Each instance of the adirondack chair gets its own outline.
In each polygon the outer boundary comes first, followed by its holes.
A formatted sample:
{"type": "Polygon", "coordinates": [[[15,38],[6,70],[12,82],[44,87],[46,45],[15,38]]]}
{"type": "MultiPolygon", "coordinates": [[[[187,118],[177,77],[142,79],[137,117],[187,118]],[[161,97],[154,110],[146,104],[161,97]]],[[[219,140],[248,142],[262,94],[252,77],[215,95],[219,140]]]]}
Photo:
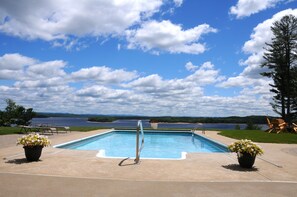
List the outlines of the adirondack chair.
{"type": "Polygon", "coordinates": [[[268,117],[266,117],[268,128],[268,129],[264,131],[270,133],[273,129],[273,125],[268,117]]]}
{"type": "MultiPolygon", "coordinates": [[[[271,130],[277,133],[280,133],[281,131],[285,131],[287,126],[287,123],[282,119],[275,119],[271,121],[272,126],[273,125],[272,127],[274,128],[271,130]]],[[[270,130],[269,134],[271,132],[270,130]]]]}
{"type": "Polygon", "coordinates": [[[297,133],[297,124],[296,123],[292,123],[292,127],[293,131],[297,133]]]}

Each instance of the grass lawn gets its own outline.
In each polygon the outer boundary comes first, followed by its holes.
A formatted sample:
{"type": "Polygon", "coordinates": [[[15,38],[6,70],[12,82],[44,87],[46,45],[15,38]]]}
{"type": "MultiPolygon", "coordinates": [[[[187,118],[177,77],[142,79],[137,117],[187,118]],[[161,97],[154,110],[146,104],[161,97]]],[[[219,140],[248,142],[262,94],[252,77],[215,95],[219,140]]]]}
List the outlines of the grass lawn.
{"type": "MultiPolygon", "coordinates": [[[[21,128],[15,127],[0,127],[0,135],[15,134],[20,134],[23,132],[20,132],[21,128]]],[[[100,129],[102,129],[102,127],[70,127],[70,130],[73,131],[79,131],[84,132],[100,129]]]]}
{"type": "Polygon", "coordinates": [[[101,127],[80,127],[76,126],[74,127],[70,127],[71,132],[72,131],[76,131],[85,132],[94,130],[103,129],[107,129],[109,128],[101,127]]]}
{"type": "Polygon", "coordinates": [[[296,144],[297,144],[297,134],[295,133],[278,133],[280,134],[272,133],[268,133],[263,131],[257,130],[224,130],[219,133],[220,135],[236,139],[247,139],[251,140],[255,142],[274,143],[296,144]]]}
{"type": "Polygon", "coordinates": [[[16,127],[0,127],[0,135],[13,134],[19,134],[20,132],[20,128],[16,127]]]}

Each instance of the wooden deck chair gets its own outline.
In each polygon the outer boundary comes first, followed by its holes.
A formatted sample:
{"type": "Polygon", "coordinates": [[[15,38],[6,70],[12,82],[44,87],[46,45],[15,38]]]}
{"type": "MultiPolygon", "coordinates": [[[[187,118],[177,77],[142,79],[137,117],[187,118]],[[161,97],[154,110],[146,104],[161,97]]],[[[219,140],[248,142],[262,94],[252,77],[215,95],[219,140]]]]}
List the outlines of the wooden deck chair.
{"type": "Polygon", "coordinates": [[[282,119],[275,119],[270,122],[273,124],[273,131],[277,132],[275,133],[280,133],[281,131],[285,131],[286,129],[287,123],[282,119]]]}
{"type": "Polygon", "coordinates": [[[296,123],[292,123],[292,127],[293,131],[297,133],[297,124],[296,123]]]}
{"type": "Polygon", "coordinates": [[[273,129],[273,125],[269,119],[270,118],[266,117],[268,128],[268,129],[264,131],[270,133],[273,129]]]}

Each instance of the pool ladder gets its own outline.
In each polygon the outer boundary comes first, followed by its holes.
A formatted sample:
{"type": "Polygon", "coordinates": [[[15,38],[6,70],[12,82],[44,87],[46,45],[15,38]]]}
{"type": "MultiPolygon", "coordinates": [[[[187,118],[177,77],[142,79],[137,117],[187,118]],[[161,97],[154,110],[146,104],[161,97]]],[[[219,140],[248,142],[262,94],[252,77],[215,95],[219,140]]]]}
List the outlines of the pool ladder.
{"type": "Polygon", "coordinates": [[[140,155],[142,148],[143,150],[144,142],[144,135],[142,121],[140,120],[138,120],[137,126],[136,141],[136,155],[135,160],[134,160],[136,164],[139,163],[140,159],[140,155]],[[141,132],[142,138],[141,145],[139,148],[139,131],[141,132]]]}

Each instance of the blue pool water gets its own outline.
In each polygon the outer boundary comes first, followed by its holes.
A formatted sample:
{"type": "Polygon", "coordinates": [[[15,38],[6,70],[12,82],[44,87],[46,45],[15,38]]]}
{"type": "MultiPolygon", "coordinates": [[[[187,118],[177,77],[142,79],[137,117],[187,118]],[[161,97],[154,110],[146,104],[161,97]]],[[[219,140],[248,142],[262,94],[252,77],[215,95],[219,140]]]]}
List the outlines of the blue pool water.
{"type": "MultiPolygon", "coordinates": [[[[178,159],[182,158],[183,152],[191,153],[192,152],[202,152],[206,153],[221,152],[228,152],[227,148],[222,145],[200,136],[189,132],[157,132],[155,131],[151,132],[145,131],[144,136],[144,146],[141,153],[141,158],[151,158],[178,159]]],[[[100,151],[100,156],[105,157],[117,157],[122,158],[131,157],[135,157],[136,143],[136,133],[129,131],[113,131],[100,135],[94,136],[89,138],[66,144],[55,146],[58,148],[72,149],[79,150],[96,150],[100,151]]]]}

